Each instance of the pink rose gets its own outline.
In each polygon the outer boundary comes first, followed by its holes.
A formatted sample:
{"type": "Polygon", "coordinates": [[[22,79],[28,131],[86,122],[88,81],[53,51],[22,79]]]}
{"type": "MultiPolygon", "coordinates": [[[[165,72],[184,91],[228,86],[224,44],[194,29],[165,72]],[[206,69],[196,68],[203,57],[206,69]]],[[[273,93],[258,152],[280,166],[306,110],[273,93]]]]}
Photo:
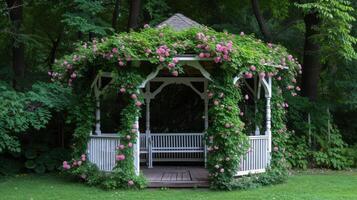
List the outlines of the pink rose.
{"type": "Polygon", "coordinates": [[[178,70],[177,72],[176,70],[172,72],[172,75],[176,77],[178,76],[178,70]]]}
{"type": "Polygon", "coordinates": [[[126,89],[122,87],[121,89],[120,87],[120,92],[123,93],[127,92],[126,91],[126,89]]]}
{"type": "Polygon", "coordinates": [[[138,107],[139,107],[143,104],[139,101],[138,101],[134,104],[138,107]]]}
{"type": "Polygon", "coordinates": [[[129,179],[128,184],[130,186],[134,185],[134,183],[131,179],[130,181],[129,179]]]}
{"type": "Polygon", "coordinates": [[[84,154],[81,155],[81,160],[84,161],[86,161],[86,155],[84,154]]]}
{"type": "Polygon", "coordinates": [[[251,67],[250,65],[250,70],[255,71],[256,69],[256,68],[253,64],[251,67]]]}
{"type": "Polygon", "coordinates": [[[136,94],[132,94],[131,97],[133,99],[137,99],[137,95],[136,94]]]}

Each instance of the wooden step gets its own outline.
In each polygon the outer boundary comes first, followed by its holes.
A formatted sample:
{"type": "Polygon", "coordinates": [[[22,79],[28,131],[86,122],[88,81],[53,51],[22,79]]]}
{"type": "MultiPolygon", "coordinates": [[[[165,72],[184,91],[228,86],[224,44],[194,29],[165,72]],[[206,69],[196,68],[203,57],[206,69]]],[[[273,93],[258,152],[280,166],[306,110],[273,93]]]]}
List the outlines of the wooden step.
{"type": "Polygon", "coordinates": [[[148,185],[149,188],[208,188],[209,186],[209,182],[207,181],[150,181],[148,185]]]}

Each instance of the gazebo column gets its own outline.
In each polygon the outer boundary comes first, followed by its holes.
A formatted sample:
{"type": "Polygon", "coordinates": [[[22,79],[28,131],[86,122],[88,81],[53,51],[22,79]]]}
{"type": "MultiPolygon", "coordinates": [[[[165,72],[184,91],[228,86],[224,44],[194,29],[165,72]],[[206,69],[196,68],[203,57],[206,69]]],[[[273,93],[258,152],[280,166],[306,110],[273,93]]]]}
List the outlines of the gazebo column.
{"type": "Polygon", "coordinates": [[[271,106],[272,88],[272,79],[271,77],[267,77],[267,82],[264,78],[263,80],[263,84],[265,89],[266,105],[266,134],[268,138],[268,145],[269,161],[271,157],[272,143],[271,124],[271,106]]]}
{"type": "Polygon", "coordinates": [[[133,148],[134,162],[135,172],[137,176],[140,174],[140,138],[139,123],[139,119],[140,118],[136,117],[136,122],[135,120],[136,127],[138,127],[137,131],[137,135],[135,145],[134,143],[133,148]]]}
{"type": "Polygon", "coordinates": [[[146,140],[147,156],[147,164],[148,168],[153,168],[152,151],[151,138],[150,121],[150,103],[151,99],[150,94],[150,83],[149,81],[146,85],[146,93],[145,97],[146,101],[146,133],[145,131],[146,136],[146,140]]]}
{"type": "Polygon", "coordinates": [[[95,97],[96,99],[96,106],[95,121],[96,119],[95,128],[95,134],[97,135],[101,135],[101,127],[100,120],[101,116],[99,115],[101,115],[100,108],[100,99],[99,94],[94,95],[97,97],[95,97]]]}
{"type": "MultiPolygon", "coordinates": [[[[204,96],[204,127],[206,131],[208,128],[208,98],[207,92],[208,86],[208,82],[206,79],[204,82],[204,94],[203,92],[204,96]]],[[[206,168],[207,165],[207,146],[205,143],[204,148],[204,162],[206,168]]]]}

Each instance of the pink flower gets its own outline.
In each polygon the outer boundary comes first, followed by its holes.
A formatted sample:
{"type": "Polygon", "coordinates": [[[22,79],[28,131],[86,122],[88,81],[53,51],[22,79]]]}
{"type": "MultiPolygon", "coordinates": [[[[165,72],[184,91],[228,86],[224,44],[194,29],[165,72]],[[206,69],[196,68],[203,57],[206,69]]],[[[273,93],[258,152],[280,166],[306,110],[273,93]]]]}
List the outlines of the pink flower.
{"type": "Polygon", "coordinates": [[[143,104],[139,101],[138,101],[134,104],[138,107],[139,107],[143,104]]]}
{"type": "Polygon", "coordinates": [[[250,70],[255,71],[256,69],[256,68],[253,64],[251,67],[250,65],[250,70]]]}
{"type": "Polygon", "coordinates": [[[299,91],[301,91],[301,88],[298,86],[296,86],[296,90],[299,91]]]}
{"type": "Polygon", "coordinates": [[[253,77],[253,74],[248,72],[246,73],[245,74],[245,78],[249,79],[253,77]]]}
{"type": "Polygon", "coordinates": [[[267,44],[269,48],[272,48],[273,44],[271,43],[269,43],[267,44]]]}
{"type": "Polygon", "coordinates": [[[240,32],[240,36],[244,36],[246,34],[244,32],[240,32]]]}
{"type": "Polygon", "coordinates": [[[128,148],[129,146],[131,148],[133,145],[133,143],[129,142],[128,144],[128,148]]]}
{"type": "Polygon", "coordinates": [[[226,123],[225,126],[225,128],[230,128],[231,127],[229,123],[226,123]]]}
{"type": "Polygon", "coordinates": [[[84,161],[86,161],[86,155],[84,154],[81,155],[81,160],[84,161]]]}
{"type": "Polygon", "coordinates": [[[77,165],[80,166],[81,166],[82,162],[80,159],[78,162],[77,160],[77,165]]]}
{"type": "Polygon", "coordinates": [[[291,61],[293,60],[293,56],[292,55],[288,55],[288,60],[291,61]]]}
{"type": "Polygon", "coordinates": [[[114,53],[118,53],[118,49],[117,48],[113,48],[112,51],[114,53]]]}
{"type": "Polygon", "coordinates": [[[240,116],[244,116],[244,112],[240,112],[240,116]]]}
{"type": "Polygon", "coordinates": [[[215,57],[214,60],[215,63],[217,63],[221,62],[221,57],[215,57]]]}
{"type": "Polygon", "coordinates": [[[125,155],[123,154],[118,154],[120,155],[116,155],[116,159],[117,161],[121,161],[125,159],[125,155]]]}
{"type": "Polygon", "coordinates": [[[268,77],[270,77],[274,76],[274,73],[272,72],[268,72],[267,76],[268,74],[268,77]]]}
{"type": "Polygon", "coordinates": [[[126,91],[126,89],[122,87],[121,89],[120,87],[120,92],[123,93],[127,92],[126,91]]]}
{"type": "Polygon", "coordinates": [[[131,179],[130,181],[129,179],[128,184],[130,186],[134,185],[134,183],[131,179]]]}
{"type": "Polygon", "coordinates": [[[144,28],[147,29],[145,28],[150,28],[150,25],[148,24],[144,24],[144,28]]]}
{"type": "Polygon", "coordinates": [[[122,61],[120,61],[118,62],[119,66],[124,66],[124,62],[122,61]]]}
{"type": "Polygon", "coordinates": [[[217,105],[215,106],[219,105],[219,101],[217,100],[215,100],[214,103],[214,105],[217,105]]]}
{"type": "Polygon", "coordinates": [[[273,150],[274,150],[276,153],[279,149],[276,145],[273,150]]]}
{"type": "Polygon", "coordinates": [[[144,51],[148,54],[152,53],[151,49],[147,49],[144,51]]]}
{"type": "Polygon", "coordinates": [[[165,58],[161,56],[159,58],[160,63],[161,62],[165,61],[165,58]]]}
{"type": "Polygon", "coordinates": [[[179,61],[179,59],[175,57],[174,59],[173,57],[173,61],[176,65],[179,61]]]}
{"type": "Polygon", "coordinates": [[[248,101],[249,97],[246,93],[245,98],[246,101],[247,99],[248,101]]]}
{"type": "Polygon", "coordinates": [[[159,37],[163,37],[165,35],[163,33],[159,33],[159,37]]]}
{"type": "Polygon", "coordinates": [[[132,138],[130,137],[132,136],[128,135],[127,134],[126,139],[130,140],[132,138]]]}
{"type": "Polygon", "coordinates": [[[71,75],[71,78],[74,79],[77,77],[76,73],[74,71],[71,75]]]}
{"type": "Polygon", "coordinates": [[[210,58],[208,57],[210,57],[210,53],[204,53],[204,57],[210,58]]]}
{"type": "Polygon", "coordinates": [[[205,56],[204,53],[199,53],[199,57],[202,58],[206,57],[205,56]]]}
{"type": "Polygon", "coordinates": [[[221,168],[220,171],[222,173],[224,173],[225,169],[224,171],[224,168],[221,168]]]}
{"type": "Polygon", "coordinates": [[[176,70],[172,72],[172,75],[176,77],[178,76],[178,70],[177,72],[176,70]]]}
{"type": "Polygon", "coordinates": [[[277,80],[279,80],[279,81],[283,79],[279,76],[278,78],[277,76],[277,80]]]}
{"type": "Polygon", "coordinates": [[[297,82],[295,78],[293,78],[292,81],[294,83],[296,83],[297,82]]]}
{"type": "Polygon", "coordinates": [[[137,131],[137,129],[131,129],[131,133],[136,133],[137,131]]]}
{"type": "Polygon", "coordinates": [[[124,145],[120,144],[119,147],[120,150],[122,150],[126,147],[124,145]]]}
{"type": "Polygon", "coordinates": [[[133,100],[137,99],[137,95],[136,94],[132,94],[131,97],[131,99],[135,99],[133,100]]]}
{"type": "Polygon", "coordinates": [[[169,63],[168,66],[170,68],[174,68],[175,66],[175,64],[173,63],[169,63]]]}

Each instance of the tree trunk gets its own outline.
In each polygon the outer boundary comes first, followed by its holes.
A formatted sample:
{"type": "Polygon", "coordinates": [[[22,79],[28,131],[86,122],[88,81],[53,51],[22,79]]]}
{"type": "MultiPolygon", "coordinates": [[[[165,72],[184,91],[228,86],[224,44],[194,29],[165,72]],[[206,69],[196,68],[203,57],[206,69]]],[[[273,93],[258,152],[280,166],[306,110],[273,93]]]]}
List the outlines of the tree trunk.
{"type": "Polygon", "coordinates": [[[138,28],[139,23],[138,25],[140,10],[140,0],[131,0],[130,10],[129,15],[128,30],[129,32],[131,28],[132,29],[138,28]]]}
{"type": "Polygon", "coordinates": [[[310,13],[305,16],[304,19],[306,31],[305,34],[304,57],[303,57],[302,80],[302,95],[309,98],[312,101],[316,100],[318,95],[318,87],[319,77],[321,69],[321,61],[319,53],[320,46],[313,38],[314,34],[315,35],[319,33],[313,28],[319,25],[319,20],[316,13],[310,13]]]}
{"type": "Polygon", "coordinates": [[[14,73],[13,83],[13,87],[16,88],[17,87],[19,82],[24,78],[25,70],[25,46],[23,42],[19,37],[23,14],[23,4],[22,0],[6,0],[7,5],[9,12],[10,19],[12,24],[12,30],[14,35],[12,39],[12,66],[14,73]]]}
{"type": "Polygon", "coordinates": [[[260,30],[265,40],[265,41],[270,42],[272,41],[272,35],[267,26],[264,18],[262,14],[260,9],[259,2],[258,0],[251,0],[252,5],[254,14],[258,23],[260,30]]]}
{"type": "Polygon", "coordinates": [[[112,22],[112,27],[114,30],[115,31],[117,30],[116,25],[117,27],[117,21],[119,14],[119,12],[120,0],[116,0],[115,2],[115,6],[113,11],[112,22]]]}

